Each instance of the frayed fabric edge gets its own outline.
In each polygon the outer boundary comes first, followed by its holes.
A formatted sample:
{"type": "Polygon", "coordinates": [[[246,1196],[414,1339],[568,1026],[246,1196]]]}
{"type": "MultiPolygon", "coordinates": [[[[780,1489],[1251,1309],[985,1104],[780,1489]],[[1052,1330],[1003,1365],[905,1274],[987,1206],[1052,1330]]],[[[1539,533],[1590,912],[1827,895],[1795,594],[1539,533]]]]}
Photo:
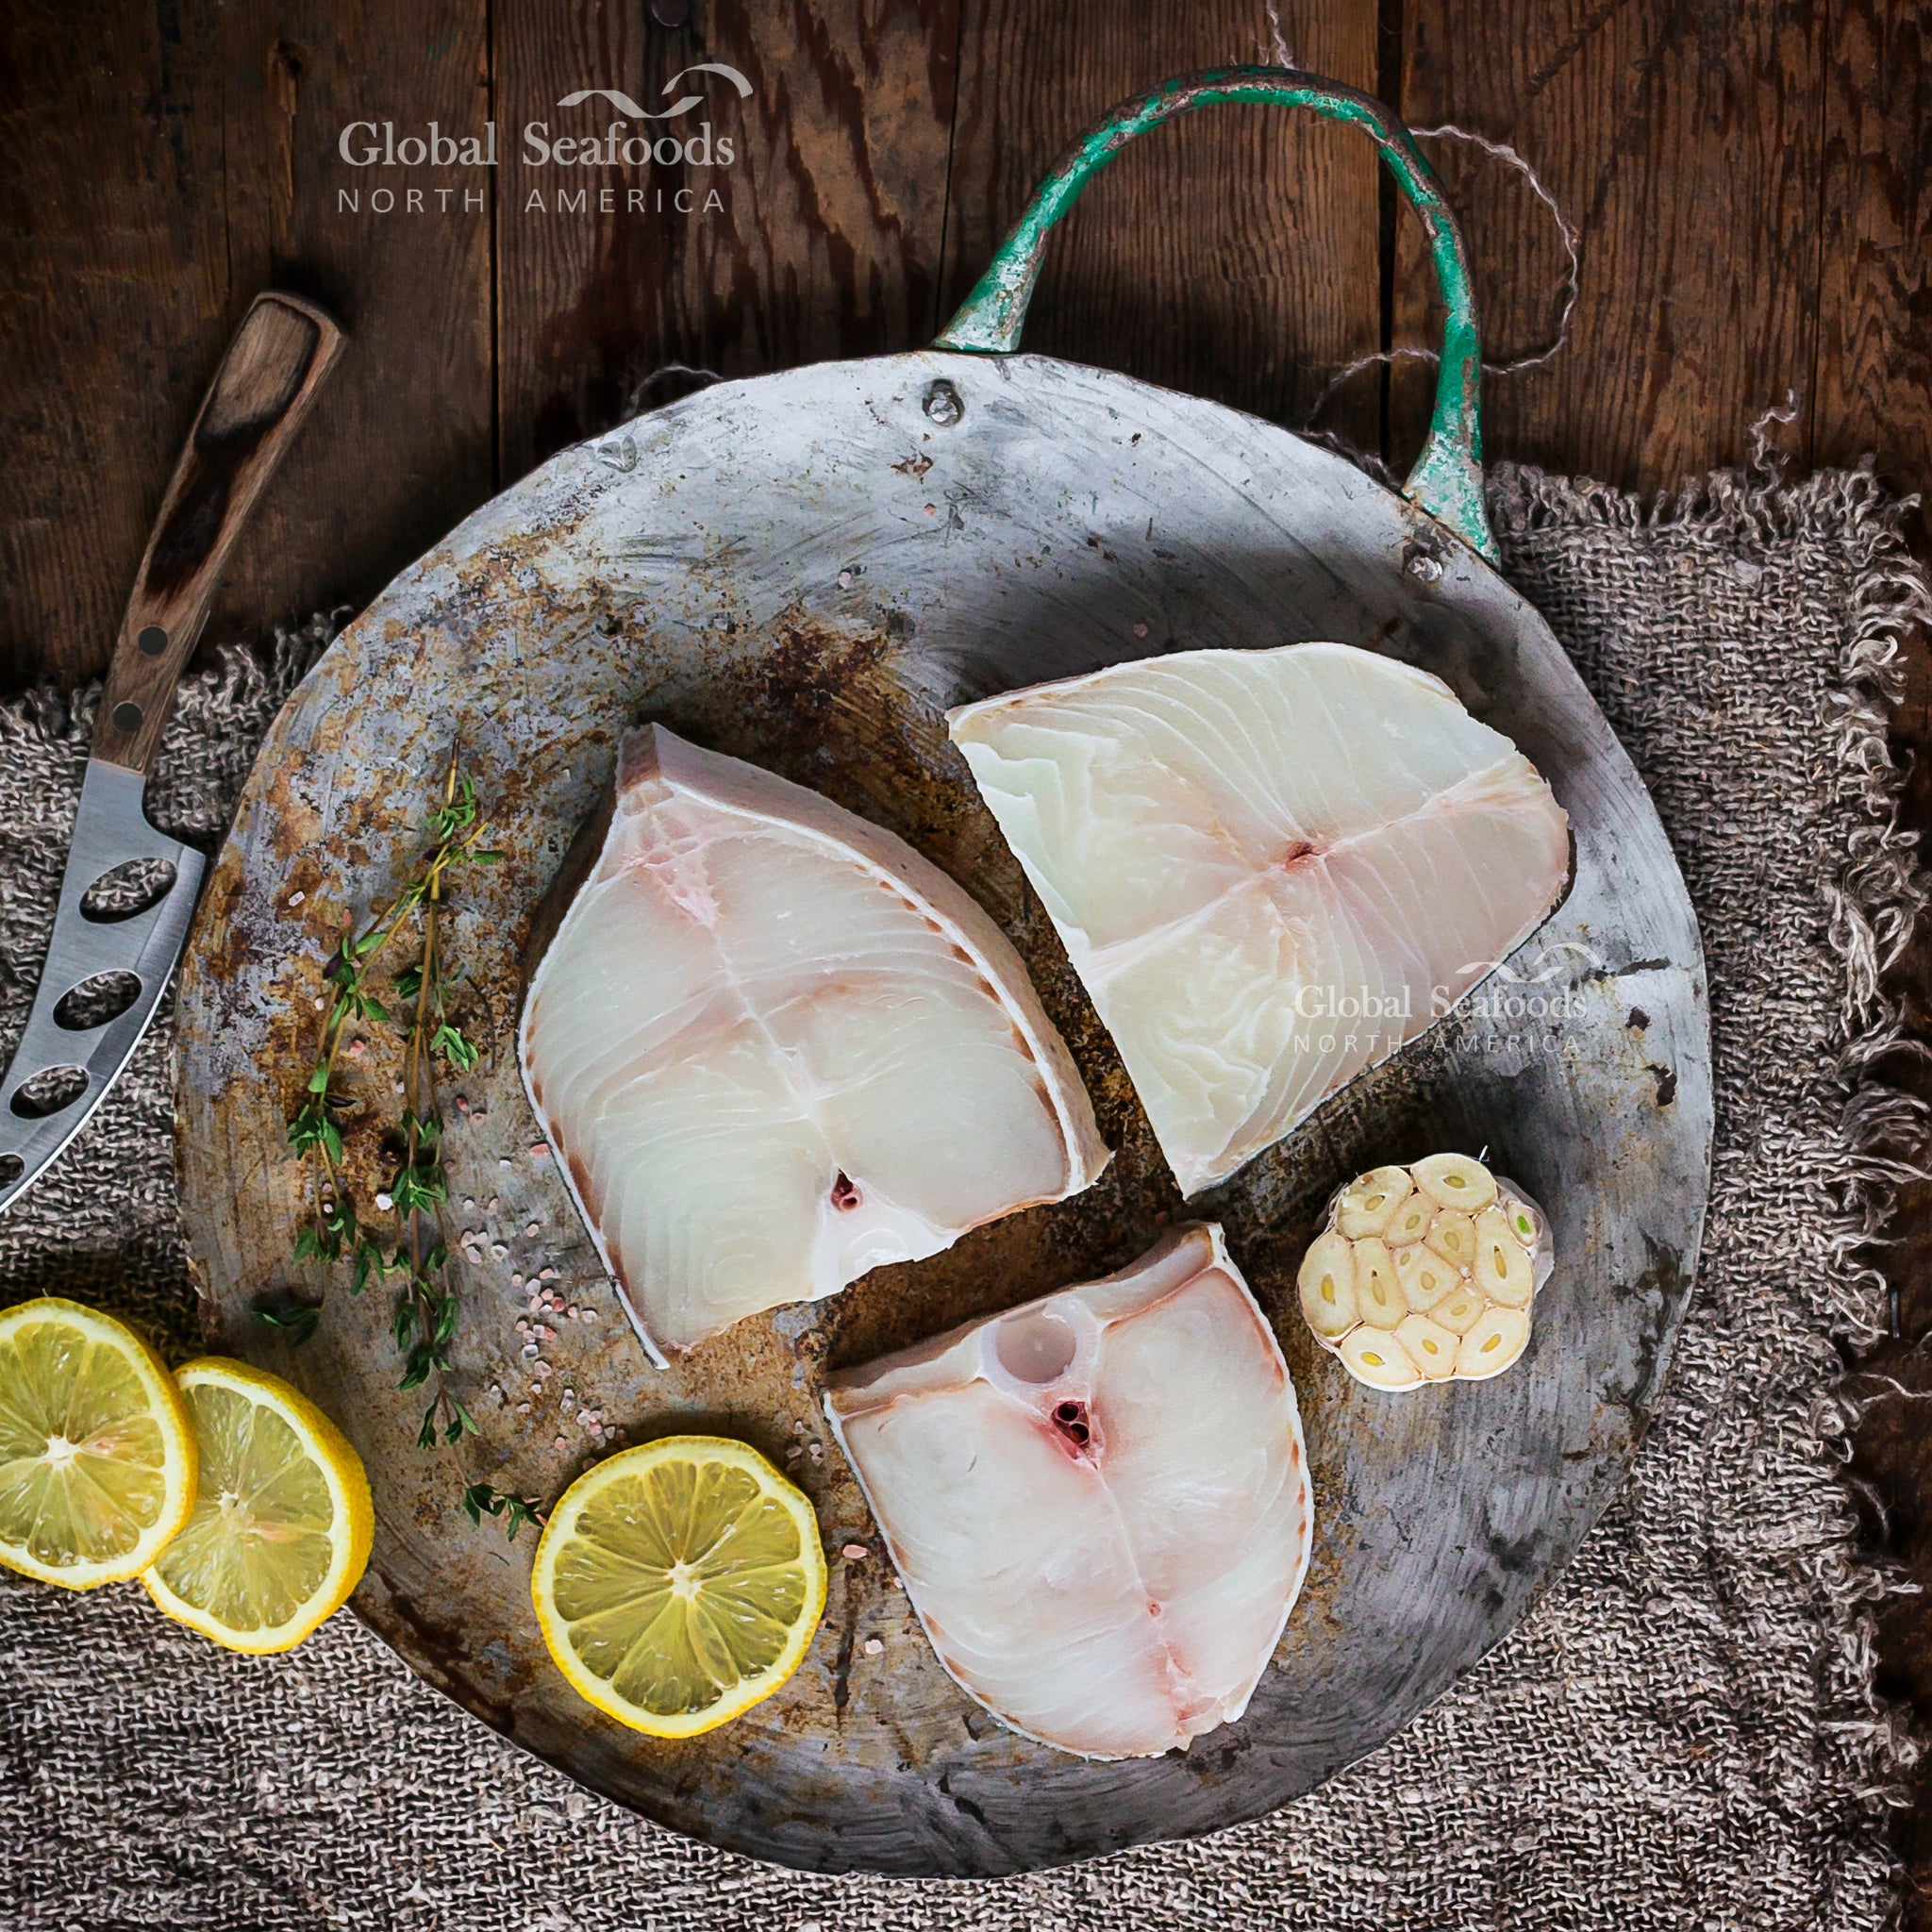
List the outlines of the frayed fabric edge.
{"type": "MultiPolygon", "coordinates": [[[[1928,1051],[1907,1032],[1903,1001],[1884,989],[1883,975],[1903,955],[1932,895],[1932,874],[1920,862],[1918,835],[1901,824],[1905,774],[1891,755],[1889,723],[1904,690],[1904,645],[1912,630],[1932,633],[1932,584],[1905,543],[1900,525],[1916,499],[1892,497],[1870,469],[1822,471],[1789,485],[1770,460],[1750,471],[1722,470],[1650,498],[1523,465],[1497,464],[1489,476],[1490,509],[1506,542],[1595,526],[1685,540],[1741,556],[1799,541],[1832,544],[1843,554],[1854,587],[1824,720],[1840,804],[1860,819],[1840,865],[1820,883],[1828,948],[1842,969],[1837,1055],[1828,1076],[1839,1112],[1824,1134],[1835,1207],[1827,1217],[1823,1296],[1835,1337],[1861,1354],[1890,1333],[1889,1284],[1872,1257],[1906,1182],[1926,1177],[1927,1104],[1885,1077],[1880,1065],[1891,1055],[1928,1051]]],[[[1908,1710],[1876,1692],[1875,1606],[1918,1590],[1896,1562],[1871,1550],[1852,1491],[1853,1436],[1874,1394],[1857,1391],[1872,1375],[1841,1366],[1819,1387],[1807,1418],[1818,1459],[1835,1477],[1840,1504],[1799,1558],[1832,1618],[1822,1657],[1838,1716],[1825,1725],[1857,1771],[1863,1794],[1881,1809],[1911,1807],[1908,1775],[1924,1753],[1908,1710]]]]}

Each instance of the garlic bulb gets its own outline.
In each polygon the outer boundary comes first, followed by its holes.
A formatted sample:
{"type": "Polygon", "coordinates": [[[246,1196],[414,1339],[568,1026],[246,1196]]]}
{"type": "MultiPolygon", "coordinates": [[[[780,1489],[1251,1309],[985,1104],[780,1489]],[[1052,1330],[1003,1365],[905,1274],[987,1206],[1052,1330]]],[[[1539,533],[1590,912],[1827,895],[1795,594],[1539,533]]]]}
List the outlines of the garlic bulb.
{"type": "Polygon", "coordinates": [[[1444,1152],[1405,1167],[1390,1164],[1364,1174],[1338,1191],[1330,1204],[1326,1225],[1308,1249],[1298,1276],[1301,1306],[1310,1330],[1359,1381],[1376,1389],[1402,1391],[1454,1379],[1480,1380],[1501,1374],[1520,1357],[1529,1339],[1532,1299],[1553,1271],[1554,1259],[1546,1216],[1524,1191],[1467,1156],[1444,1152]]]}

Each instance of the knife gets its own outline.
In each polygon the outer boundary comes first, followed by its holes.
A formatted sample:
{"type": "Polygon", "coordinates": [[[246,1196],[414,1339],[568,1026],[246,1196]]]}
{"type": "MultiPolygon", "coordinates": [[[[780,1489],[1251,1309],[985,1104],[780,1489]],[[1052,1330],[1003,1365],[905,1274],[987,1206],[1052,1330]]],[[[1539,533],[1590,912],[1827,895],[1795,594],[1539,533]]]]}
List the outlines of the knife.
{"type": "Polygon", "coordinates": [[[302,298],[270,291],[257,297],[229,345],[176,466],[135,581],[102,693],[46,960],[24,1035],[0,1085],[0,1212],[18,1200],[78,1133],[125,1067],[151,1021],[185,943],[206,863],[201,851],[158,834],[144,815],[144,790],[175,688],[206,619],[214,589],[241,527],[290,444],[344,339],[330,316],[302,298]]]}

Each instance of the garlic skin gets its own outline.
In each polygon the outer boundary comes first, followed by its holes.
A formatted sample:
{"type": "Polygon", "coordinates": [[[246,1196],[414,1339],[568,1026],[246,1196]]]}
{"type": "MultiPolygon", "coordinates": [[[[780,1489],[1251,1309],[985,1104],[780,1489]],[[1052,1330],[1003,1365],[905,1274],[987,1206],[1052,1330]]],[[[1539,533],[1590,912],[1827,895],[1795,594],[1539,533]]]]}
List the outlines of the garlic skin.
{"type": "Polygon", "coordinates": [[[1528,1344],[1534,1298],[1555,1269],[1548,1217],[1522,1189],[1464,1154],[1432,1155],[1409,1168],[1386,1164],[1350,1181],[1332,1196],[1322,1230],[1308,1250],[1297,1276],[1302,1311],[1311,1333],[1363,1385],[1386,1391],[1408,1391],[1453,1380],[1487,1380],[1512,1366],[1528,1344]]]}

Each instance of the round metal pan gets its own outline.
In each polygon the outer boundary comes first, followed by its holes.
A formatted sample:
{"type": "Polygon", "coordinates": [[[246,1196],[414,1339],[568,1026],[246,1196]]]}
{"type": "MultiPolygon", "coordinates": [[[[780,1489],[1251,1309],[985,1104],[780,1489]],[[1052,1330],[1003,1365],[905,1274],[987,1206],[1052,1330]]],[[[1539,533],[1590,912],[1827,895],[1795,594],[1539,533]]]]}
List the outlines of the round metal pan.
{"type": "MultiPolygon", "coordinates": [[[[1642,785],[1541,618],[1486,562],[1475,435],[1474,332],[1455,230],[1407,136],[1375,103],[1306,76],[1247,69],[1159,89],[1076,144],[940,348],[724,384],[558,457],[481,510],[389,588],[323,658],[271,731],[208,891],[180,987],[179,1135],[186,1221],[218,1344],[291,1375],[341,1421],[367,1461],[378,1508],[375,1558],[355,1607],[425,1680],[594,1790],[707,1840],[801,1868],[922,1874],[1006,1873],[1231,1824],[1300,1794],[1390,1736],[1499,1640],[1572,1555],[1620,1480],[1656,1402],[1696,1264],[1712,1120],[1702,955],[1683,884],[1642,785]],[[817,1407],[824,1373],[1130,1260],[1182,1208],[1113,1050],[943,731],[947,705],[1153,652],[1341,639],[1427,667],[1535,759],[1574,826],[1575,883],[1551,922],[1471,1002],[1191,1209],[1214,1216],[1281,1336],[1303,1404],[1318,1512],[1311,1578],[1245,1719],[1159,1760],[1090,1764],[1009,1734],[952,1686],[921,1636],[817,1407]],[[630,1336],[525,1104],[511,1035],[525,933],[572,836],[611,780],[617,735],[643,717],[798,779],[901,834],[972,890],[1013,937],[1080,1064],[1118,1158],[1088,1194],[984,1228],[930,1262],[881,1270],[830,1301],[743,1324],[659,1373],[630,1336]],[[1279,427],[1110,373],[1012,352],[1040,240],[1084,178],[1139,127],[1227,97],[1307,105],[1367,126],[1428,220],[1452,313],[1436,436],[1407,498],[1279,427]],[[483,1433],[457,1450],[420,1453],[378,1294],[356,1301],[337,1275],[315,1339],[295,1350],[250,1318],[258,1293],[319,1294],[325,1277],[289,1258],[306,1191],[282,1124],[313,1048],[326,949],[406,874],[453,740],[476,775],[506,861],[467,880],[448,944],[468,973],[459,1006],[489,1051],[448,1109],[453,1227],[485,1227],[500,1257],[462,1270],[458,1363],[483,1433]],[[641,1437],[696,1426],[736,1433],[791,1463],[819,1510],[828,1549],[868,1541],[867,1560],[836,1560],[826,1618],[805,1665],[782,1693],[717,1733],[674,1744],[628,1733],[578,1702],[545,1657],[526,1596],[530,1545],[464,1518],[463,1481],[552,1499],[582,1461],[575,1408],[595,1407],[641,1437]],[[1331,1187],[1355,1169],[1446,1147],[1482,1150],[1552,1210],[1558,1257],[1525,1359],[1501,1378],[1390,1398],[1353,1384],[1294,1313],[1293,1271],[1331,1187]],[[549,1389],[527,1416],[511,1276],[544,1265],[598,1323],[558,1323],[549,1389]]],[[[373,1106],[393,1115],[382,1046],[358,1063],[373,1106]]]]}

